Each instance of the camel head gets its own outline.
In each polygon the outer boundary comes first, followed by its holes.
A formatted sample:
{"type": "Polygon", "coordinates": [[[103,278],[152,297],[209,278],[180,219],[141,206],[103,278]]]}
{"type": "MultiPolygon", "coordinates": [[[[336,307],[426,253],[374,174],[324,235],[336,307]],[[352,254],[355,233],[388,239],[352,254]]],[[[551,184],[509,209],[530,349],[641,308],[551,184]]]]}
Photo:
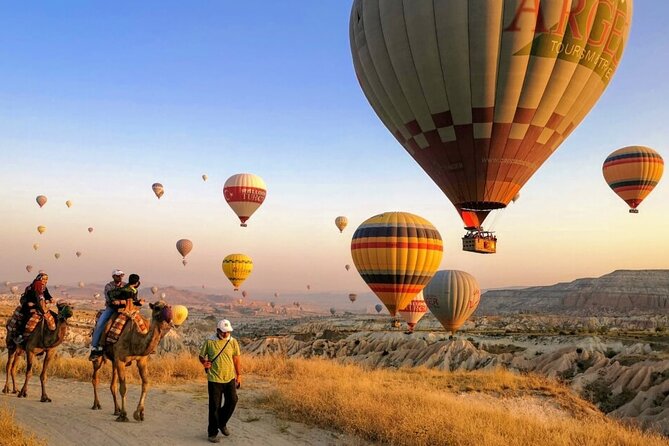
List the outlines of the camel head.
{"type": "Polygon", "coordinates": [[[160,330],[168,330],[172,325],[172,310],[170,305],[163,301],[156,301],[158,302],[148,304],[152,311],[152,320],[160,324],[160,330]]]}
{"type": "Polygon", "coordinates": [[[64,302],[59,302],[56,304],[58,311],[58,319],[61,321],[65,321],[71,317],[73,316],[73,310],[72,306],[68,303],[64,302]]]}

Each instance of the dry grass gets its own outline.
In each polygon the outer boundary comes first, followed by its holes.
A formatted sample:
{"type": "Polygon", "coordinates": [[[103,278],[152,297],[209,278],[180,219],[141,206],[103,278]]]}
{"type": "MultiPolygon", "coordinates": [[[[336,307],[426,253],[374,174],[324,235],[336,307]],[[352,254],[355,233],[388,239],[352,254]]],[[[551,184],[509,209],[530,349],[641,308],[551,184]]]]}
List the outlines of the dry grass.
{"type": "MultiPolygon", "coordinates": [[[[282,417],[352,434],[369,441],[395,445],[518,445],[539,444],[543,446],[558,445],[666,445],[667,441],[660,436],[643,433],[607,418],[593,406],[559,383],[536,375],[519,375],[502,369],[472,372],[445,372],[420,368],[393,370],[367,370],[355,365],[344,365],[331,361],[244,356],[243,363],[247,383],[262,382],[271,384],[261,403],[282,417]]],[[[157,384],[181,384],[189,382],[204,382],[205,377],[198,359],[188,354],[174,357],[153,357],[150,362],[151,382],[157,384]]],[[[91,364],[84,359],[58,359],[49,375],[86,381],[90,380],[91,364]]],[[[109,379],[110,366],[106,365],[102,379],[109,379]]],[[[137,383],[138,377],[133,372],[132,379],[137,383]]]]}
{"type": "Polygon", "coordinates": [[[38,438],[31,434],[27,434],[22,428],[17,425],[14,419],[14,411],[4,406],[0,406],[0,444],[4,446],[45,446],[46,442],[38,438]]]}

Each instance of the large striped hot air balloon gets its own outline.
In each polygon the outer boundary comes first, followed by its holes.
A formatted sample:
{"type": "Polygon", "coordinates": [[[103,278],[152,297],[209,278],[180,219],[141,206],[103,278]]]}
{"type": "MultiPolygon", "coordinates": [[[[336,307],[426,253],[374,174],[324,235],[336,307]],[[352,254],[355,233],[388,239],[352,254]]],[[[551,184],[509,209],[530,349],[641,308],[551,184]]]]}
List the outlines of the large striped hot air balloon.
{"type": "Polygon", "coordinates": [[[248,256],[244,254],[230,254],[223,259],[222,266],[223,272],[233,285],[236,292],[240,285],[248,278],[252,271],[253,267],[252,259],[248,256]]]}
{"type": "Polygon", "coordinates": [[[240,226],[245,227],[247,226],[246,222],[264,201],[267,193],[266,186],[263,180],[259,176],[252,174],[244,173],[231,176],[225,183],[223,193],[226,201],[237,215],[241,222],[240,226]]]}
{"type": "Polygon", "coordinates": [[[664,163],[662,157],[653,149],[642,146],[628,146],[615,151],[608,156],[603,165],[603,175],[610,188],[631,207],[629,213],[638,213],[637,207],[650,193],[662,178],[664,163]]]}
{"type": "Polygon", "coordinates": [[[431,223],[419,216],[403,212],[387,212],[370,218],[361,224],[354,233],[351,244],[351,251],[354,263],[360,275],[370,288],[387,308],[391,315],[395,316],[398,310],[407,306],[429,281],[442,260],[443,249],[441,236],[431,223]]]}
{"type": "Polygon", "coordinates": [[[408,329],[409,332],[413,332],[415,326],[428,310],[427,306],[424,300],[423,292],[419,292],[411,301],[407,306],[399,310],[400,317],[407,323],[408,329]]]}
{"type": "Polygon", "coordinates": [[[454,270],[443,270],[437,272],[424,290],[424,298],[428,308],[446,330],[456,332],[473,313],[479,305],[481,293],[478,283],[474,277],[466,272],[454,270]]]}
{"type": "Polygon", "coordinates": [[[343,216],[340,216],[336,217],[335,222],[336,227],[340,230],[341,234],[346,227],[348,223],[348,221],[347,217],[343,216]]]}
{"type": "Polygon", "coordinates": [[[484,219],[492,210],[505,208],[522,187],[583,119],[605,90],[620,62],[630,28],[633,0],[533,0],[406,1],[394,0],[354,0],[350,19],[350,40],[354,68],[362,90],[381,121],[452,202],[468,229],[480,230],[484,219]]]}

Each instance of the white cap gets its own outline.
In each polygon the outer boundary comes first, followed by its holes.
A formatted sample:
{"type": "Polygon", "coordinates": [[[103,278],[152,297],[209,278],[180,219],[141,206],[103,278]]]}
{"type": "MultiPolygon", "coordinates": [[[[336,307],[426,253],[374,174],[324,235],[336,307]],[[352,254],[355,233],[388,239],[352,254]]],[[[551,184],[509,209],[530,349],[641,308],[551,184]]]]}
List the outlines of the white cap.
{"type": "Polygon", "coordinates": [[[125,274],[122,270],[118,269],[114,269],[112,273],[112,276],[124,276],[125,274]]]}
{"type": "Polygon", "coordinates": [[[230,332],[234,331],[229,320],[225,319],[222,320],[217,323],[217,330],[219,330],[223,332],[230,332]]]}

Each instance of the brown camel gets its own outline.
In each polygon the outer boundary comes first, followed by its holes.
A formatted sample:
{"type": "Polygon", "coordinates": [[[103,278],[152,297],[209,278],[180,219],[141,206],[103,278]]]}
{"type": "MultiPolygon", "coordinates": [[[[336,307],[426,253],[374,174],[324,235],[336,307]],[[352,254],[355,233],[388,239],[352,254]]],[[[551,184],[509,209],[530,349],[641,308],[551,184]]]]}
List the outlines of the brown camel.
{"type": "Polygon", "coordinates": [[[63,303],[57,304],[58,312],[55,331],[50,331],[43,318],[38,324],[24,345],[16,345],[9,336],[6,341],[8,352],[6,368],[6,382],[2,392],[10,394],[9,382],[10,376],[12,381],[12,393],[17,393],[15,381],[16,369],[16,363],[22,352],[26,351],[26,377],[23,387],[18,393],[18,398],[27,397],[27,390],[29,381],[32,375],[32,368],[38,355],[44,354],[40,377],[42,393],[40,402],[52,402],[46,392],[47,371],[49,364],[53,358],[57,347],[64,341],[68,326],[67,321],[72,315],[71,307],[63,303]]]}
{"type": "Polygon", "coordinates": [[[94,390],[94,403],[92,409],[97,410],[101,409],[97,391],[98,377],[98,371],[108,358],[112,363],[112,377],[110,389],[114,400],[114,415],[118,415],[116,421],[128,422],[127,413],[125,407],[127,389],[126,384],[126,368],[135,360],[142,383],[140,399],[133,418],[138,421],[144,421],[144,404],[149,385],[148,376],[148,355],[154,352],[160,341],[172,327],[171,320],[171,307],[164,302],[149,304],[152,311],[152,316],[148,333],[144,335],[139,333],[134,323],[130,319],[126,324],[116,343],[104,346],[104,355],[93,360],[93,369],[92,382],[94,390]],[[119,407],[116,391],[116,384],[118,378],[121,398],[121,406],[119,407]]]}

